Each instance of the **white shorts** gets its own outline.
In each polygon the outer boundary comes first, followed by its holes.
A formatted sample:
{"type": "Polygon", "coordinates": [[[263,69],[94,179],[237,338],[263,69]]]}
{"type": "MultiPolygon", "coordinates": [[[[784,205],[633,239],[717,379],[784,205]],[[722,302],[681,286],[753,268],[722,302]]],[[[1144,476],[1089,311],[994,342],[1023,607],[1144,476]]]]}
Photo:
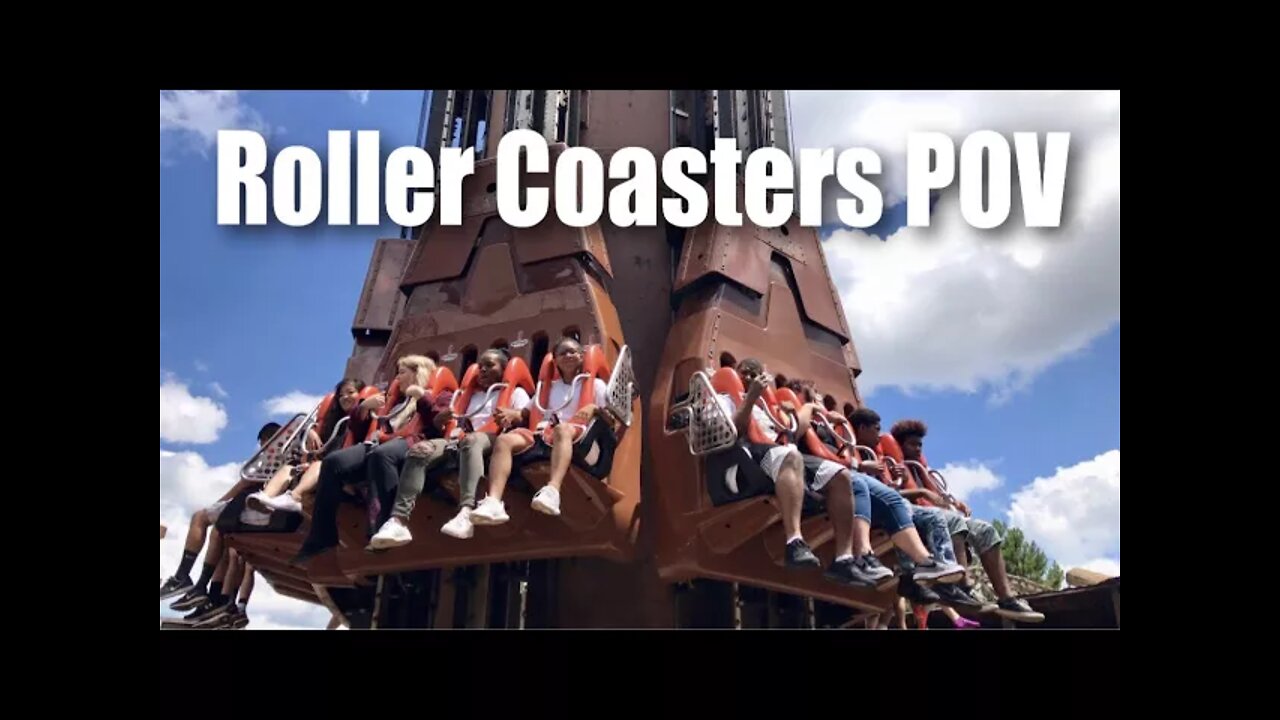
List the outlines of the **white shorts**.
{"type": "Polygon", "coordinates": [[[770,449],[761,461],[760,466],[767,476],[776,484],[778,473],[785,458],[794,451],[798,456],[799,452],[795,446],[789,445],[780,445],[770,449]]]}
{"type": "Polygon", "coordinates": [[[849,468],[839,463],[810,455],[804,455],[806,488],[811,492],[818,493],[840,472],[849,471],[849,468]]]}

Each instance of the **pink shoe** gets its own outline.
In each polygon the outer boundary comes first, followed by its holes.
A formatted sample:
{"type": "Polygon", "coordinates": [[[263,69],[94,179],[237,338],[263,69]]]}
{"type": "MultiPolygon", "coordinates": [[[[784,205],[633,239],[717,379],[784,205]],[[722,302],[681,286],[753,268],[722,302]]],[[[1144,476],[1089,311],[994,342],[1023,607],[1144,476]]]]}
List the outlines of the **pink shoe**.
{"type": "Polygon", "coordinates": [[[956,629],[967,629],[978,628],[982,625],[978,622],[967,619],[963,617],[957,617],[953,623],[956,629]]]}

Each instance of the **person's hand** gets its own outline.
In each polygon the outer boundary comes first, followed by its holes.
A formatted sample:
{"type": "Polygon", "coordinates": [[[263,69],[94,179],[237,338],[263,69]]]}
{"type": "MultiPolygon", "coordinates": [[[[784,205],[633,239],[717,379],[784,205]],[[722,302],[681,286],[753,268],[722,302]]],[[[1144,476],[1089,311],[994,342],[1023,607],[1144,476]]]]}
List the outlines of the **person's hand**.
{"type": "Polygon", "coordinates": [[[599,412],[598,406],[594,404],[589,404],[579,409],[572,417],[571,419],[580,423],[584,423],[595,417],[599,412]]]}
{"type": "Polygon", "coordinates": [[[411,385],[404,390],[405,395],[415,400],[422,398],[426,394],[426,390],[422,387],[417,385],[411,385]]]}
{"type": "Polygon", "coordinates": [[[494,417],[498,425],[504,429],[521,422],[523,418],[523,411],[510,408],[499,408],[494,413],[494,417]]]}

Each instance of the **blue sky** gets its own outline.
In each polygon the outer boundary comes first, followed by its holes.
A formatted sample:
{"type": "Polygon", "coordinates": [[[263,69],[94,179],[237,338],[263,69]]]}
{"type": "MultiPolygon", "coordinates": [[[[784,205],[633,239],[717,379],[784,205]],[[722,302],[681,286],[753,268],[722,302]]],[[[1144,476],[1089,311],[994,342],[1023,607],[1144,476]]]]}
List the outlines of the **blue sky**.
{"type": "MultiPolygon", "coordinates": [[[[874,234],[824,227],[827,257],[862,359],[868,402],[886,421],[915,416],[931,425],[926,452],[982,517],[1016,521],[1063,562],[1119,572],[1119,98],[1117,94],[803,93],[792,95],[797,147],[875,147],[885,160],[886,213],[874,234]],[[901,228],[901,146],[907,128],[943,130],[958,138],[977,129],[1073,131],[1072,163],[1068,173],[1068,215],[1060,232],[1037,235],[1015,227],[985,236],[958,221],[953,193],[942,193],[931,230],[901,228]]],[[[216,223],[216,129],[255,128],[268,136],[270,157],[286,145],[303,144],[324,155],[329,129],[381,130],[383,151],[416,142],[423,91],[161,93],[160,234],[161,514],[172,530],[161,549],[162,574],[172,571],[190,513],[228,488],[260,425],[327,392],[340,376],[352,346],[350,327],[375,238],[400,236],[398,226],[366,227],[219,227],[216,223]]],[[[322,627],[328,614],[278,597],[262,601],[261,627],[322,627]]]]}

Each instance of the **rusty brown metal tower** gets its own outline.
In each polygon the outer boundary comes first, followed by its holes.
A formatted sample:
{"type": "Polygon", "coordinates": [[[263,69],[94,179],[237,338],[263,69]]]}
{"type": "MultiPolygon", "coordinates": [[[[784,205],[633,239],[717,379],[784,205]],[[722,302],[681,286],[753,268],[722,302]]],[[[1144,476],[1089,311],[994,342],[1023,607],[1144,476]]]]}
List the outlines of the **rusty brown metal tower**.
{"type": "MultiPolygon", "coordinates": [[[[622,147],[643,147],[659,160],[675,146],[710,150],[716,138],[735,138],[743,154],[762,147],[792,149],[785,91],[707,90],[434,90],[426,119],[425,146],[438,163],[442,147],[477,147],[476,171],[463,181],[463,224],[414,228],[411,239],[378,240],[353,325],[354,345],[346,373],[369,382],[388,382],[396,358],[407,353],[428,353],[459,377],[484,349],[501,345],[537,372],[551,342],[564,333],[601,347],[615,378],[620,378],[628,420],[605,478],[574,468],[564,488],[562,519],[529,512],[527,495],[514,495],[507,503],[512,521],[462,542],[438,531],[451,515],[453,486],[447,478],[412,518],[413,544],[384,553],[365,552],[366,518],[354,507],[339,516],[345,546],[302,569],[287,564],[306,527],[286,532],[233,534],[232,539],[279,591],[328,606],[354,627],[556,627],[815,626],[815,613],[875,613],[890,606],[895,596],[833,584],[817,574],[784,569],[778,509],[772,495],[727,502],[712,499],[705,459],[691,452],[688,437],[674,430],[673,411],[689,392],[691,376],[747,356],[760,357],[775,372],[813,381],[838,404],[858,404],[858,357],[814,227],[801,227],[796,216],[780,228],[719,226],[713,213],[697,228],[617,226],[607,216],[585,229],[561,225],[553,212],[535,228],[512,228],[498,215],[495,194],[496,152],[502,135],[515,129],[536,130],[549,144],[552,169],[566,147],[592,147],[605,162],[622,147]]],[[[831,560],[831,523],[820,511],[805,518],[804,533],[824,561],[831,560]]],[[[524,174],[527,186],[555,189],[550,174],[524,174]]],[[[545,482],[545,467],[522,472],[528,489],[545,482]]],[[[711,175],[695,179],[713,192],[711,175]]],[[[605,196],[621,180],[606,180],[605,196]]],[[[660,183],[659,198],[672,196],[660,183]]]]}

